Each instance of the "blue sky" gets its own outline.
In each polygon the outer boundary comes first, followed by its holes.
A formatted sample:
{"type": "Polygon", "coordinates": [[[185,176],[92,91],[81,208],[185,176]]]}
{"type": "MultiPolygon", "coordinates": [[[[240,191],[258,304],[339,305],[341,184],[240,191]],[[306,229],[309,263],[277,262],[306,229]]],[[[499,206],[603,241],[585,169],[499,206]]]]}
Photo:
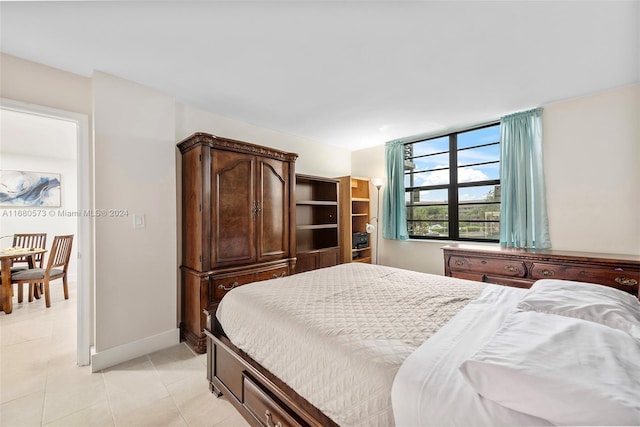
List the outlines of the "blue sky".
{"type": "MultiPolygon", "coordinates": [[[[498,160],[500,156],[499,144],[460,151],[458,155],[458,176],[459,182],[472,182],[499,178],[499,165],[495,164],[460,167],[469,164],[498,160]]],[[[414,175],[414,186],[449,184],[449,162],[447,153],[414,159],[416,170],[437,169],[433,171],[421,173],[414,175]]],[[[458,134],[458,149],[495,142],[499,140],[499,125],[458,134]]],[[[448,151],[448,136],[443,137],[414,144],[414,156],[424,155],[448,151]]],[[[481,200],[485,198],[488,191],[492,190],[494,186],[484,186],[475,188],[464,188],[460,190],[459,197],[460,201],[481,200]]],[[[447,190],[432,190],[421,193],[420,201],[434,201],[447,202],[447,190]]],[[[409,184],[408,175],[404,183],[409,184]]]]}

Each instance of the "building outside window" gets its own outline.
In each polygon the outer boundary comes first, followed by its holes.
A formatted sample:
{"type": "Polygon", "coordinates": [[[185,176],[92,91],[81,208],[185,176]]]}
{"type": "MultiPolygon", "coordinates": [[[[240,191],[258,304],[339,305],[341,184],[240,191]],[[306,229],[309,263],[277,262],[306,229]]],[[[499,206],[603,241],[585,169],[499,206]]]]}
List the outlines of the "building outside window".
{"type": "Polygon", "coordinates": [[[478,241],[499,241],[500,201],[500,126],[498,122],[482,126],[405,144],[405,200],[407,208],[407,227],[410,238],[421,239],[436,239],[478,241]]]}

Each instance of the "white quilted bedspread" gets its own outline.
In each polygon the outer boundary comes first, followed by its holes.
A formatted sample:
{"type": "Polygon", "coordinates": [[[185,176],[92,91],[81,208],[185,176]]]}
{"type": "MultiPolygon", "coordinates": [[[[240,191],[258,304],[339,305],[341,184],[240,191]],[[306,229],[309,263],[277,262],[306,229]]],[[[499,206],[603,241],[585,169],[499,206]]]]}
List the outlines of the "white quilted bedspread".
{"type": "Polygon", "coordinates": [[[219,306],[216,316],[231,341],[341,426],[394,426],[391,399],[391,388],[396,372],[407,357],[485,288],[485,284],[376,265],[348,263],[333,267],[302,273],[284,278],[254,283],[237,288],[226,295],[219,306]]]}

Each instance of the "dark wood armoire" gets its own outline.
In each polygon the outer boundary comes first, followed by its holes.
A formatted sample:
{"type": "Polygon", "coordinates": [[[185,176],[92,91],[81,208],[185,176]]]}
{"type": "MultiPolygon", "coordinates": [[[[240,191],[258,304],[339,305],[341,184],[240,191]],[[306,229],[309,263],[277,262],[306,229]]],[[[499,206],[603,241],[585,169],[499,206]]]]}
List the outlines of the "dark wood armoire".
{"type": "Polygon", "coordinates": [[[197,352],[206,353],[206,341],[203,331],[206,322],[205,309],[215,310],[222,297],[233,288],[252,282],[285,276],[293,273],[296,257],[294,185],[296,154],[204,133],[196,133],[177,144],[182,156],[182,254],[181,277],[181,335],[197,352]]]}

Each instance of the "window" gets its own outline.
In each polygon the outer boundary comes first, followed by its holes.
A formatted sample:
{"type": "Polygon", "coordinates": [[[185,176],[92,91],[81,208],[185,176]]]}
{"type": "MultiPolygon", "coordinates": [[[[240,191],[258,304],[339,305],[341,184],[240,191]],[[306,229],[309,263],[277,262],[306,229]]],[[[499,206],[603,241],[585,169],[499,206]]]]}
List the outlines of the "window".
{"type": "Polygon", "coordinates": [[[410,238],[480,241],[499,241],[500,200],[500,179],[499,174],[500,152],[500,123],[493,123],[484,126],[405,144],[405,200],[407,208],[407,227],[410,238]]]}

